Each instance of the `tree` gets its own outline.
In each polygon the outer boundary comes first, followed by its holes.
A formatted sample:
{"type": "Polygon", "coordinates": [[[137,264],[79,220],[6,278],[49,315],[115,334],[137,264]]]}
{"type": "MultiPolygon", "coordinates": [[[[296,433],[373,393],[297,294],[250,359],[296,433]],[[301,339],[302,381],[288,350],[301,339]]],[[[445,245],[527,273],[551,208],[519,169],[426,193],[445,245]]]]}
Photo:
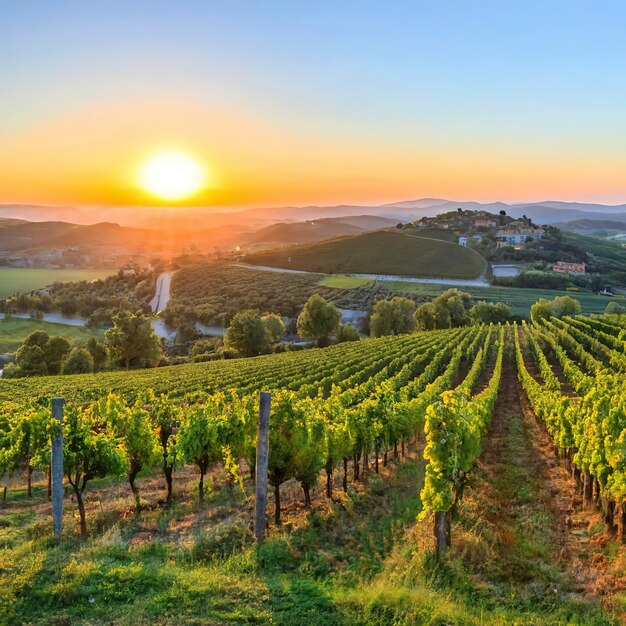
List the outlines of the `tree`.
{"type": "Polygon", "coordinates": [[[106,349],[103,343],[98,341],[95,337],[91,337],[87,342],[86,347],[90,354],[93,360],[93,371],[98,372],[105,366],[107,356],[106,349]]]}
{"type": "Polygon", "coordinates": [[[94,361],[90,352],[84,348],[73,348],[65,360],[62,367],[62,373],[68,375],[91,373],[94,371],[94,361]]]}
{"type": "Polygon", "coordinates": [[[285,325],[281,317],[274,313],[270,313],[263,316],[262,320],[266,328],[271,344],[277,344],[283,339],[286,330],[285,325]]]}
{"type": "Polygon", "coordinates": [[[82,538],[86,538],[87,532],[85,510],[83,496],[89,481],[95,478],[102,478],[108,475],[122,475],[125,468],[125,459],[123,451],[116,440],[110,437],[106,431],[106,427],[98,413],[91,408],[83,409],[70,406],[65,410],[63,432],[64,439],[63,452],[63,458],[64,470],[75,495],[80,515],[80,533],[82,538]]]}
{"type": "Polygon", "coordinates": [[[360,340],[360,336],[359,332],[355,326],[351,324],[344,325],[340,325],[337,334],[337,340],[339,343],[351,341],[356,341],[360,340]]]}
{"type": "Polygon", "coordinates": [[[222,344],[222,339],[213,337],[215,338],[207,338],[201,339],[195,342],[190,352],[190,356],[194,362],[200,362],[218,358],[219,355],[217,351],[222,344]]]}
{"type": "Polygon", "coordinates": [[[126,311],[122,311],[113,317],[113,327],[105,332],[105,348],[111,361],[128,369],[132,367],[148,367],[157,365],[162,356],[162,347],[159,339],[155,334],[150,319],[140,314],[130,314],[126,311]]]}
{"type": "Polygon", "coordinates": [[[16,364],[27,376],[32,375],[44,375],[48,372],[44,350],[38,345],[33,345],[23,344],[18,350],[16,354],[16,364]]]}
{"type": "Polygon", "coordinates": [[[504,323],[508,321],[512,318],[512,311],[506,304],[501,302],[495,303],[490,303],[482,301],[472,307],[469,312],[470,317],[474,323],[504,323]]]}
{"type": "Polygon", "coordinates": [[[626,314],[626,307],[614,301],[610,301],[607,305],[604,313],[608,315],[621,315],[626,314]]]}
{"type": "Polygon", "coordinates": [[[59,336],[51,336],[43,348],[49,375],[50,374],[59,374],[61,370],[64,358],[69,354],[71,348],[71,344],[66,338],[59,336]]]}
{"type": "Polygon", "coordinates": [[[450,327],[455,327],[465,325],[468,321],[468,317],[467,312],[471,298],[470,294],[463,292],[458,289],[449,289],[433,300],[434,306],[438,309],[447,310],[450,322],[450,327]]]}
{"type": "MultiPolygon", "coordinates": [[[[224,338],[224,343],[226,347],[232,349],[240,355],[248,357],[267,353],[271,351],[271,336],[267,326],[258,312],[254,310],[247,310],[236,314],[233,318],[224,338]]],[[[270,324],[274,325],[273,320],[270,324]]]]}
{"type": "Polygon", "coordinates": [[[26,337],[16,354],[16,366],[5,371],[6,377],[28,376],[50,374],[59,374],[61,370],[63,361],[72,348],[69,341],[63,337],[59,336],[50,337],[46,331],[36,330],[26,337]]]}
{"type": "Polygon", "coordinates": [[[462,326],[468,323],[469,319],[467,312],[471,299],[470,294],[461,291],[457,289],[448,289],[436,298],[431,303],[427,303],[418,308],[415,314],[415,320],[418,329],[423,330],[439,329],[462,326]]]}
{"type": "Polygon", "coordinates": [[[553,301],[553,311],[555,316],[560,318],[564,316],[577,315],[581,313],[581,306],[579,301],[569,296],[557,296],[553,301]]]}
{"type": "Polygon", "coordinates": [[[309,298],[304,307],[297,320],[297,332],[302,338],[307,339],[316,340],[319,346],[323,346],[328,345],[331,336],[336,333],[339,326],[341,314],[339,310],[333,304],[326,301],[323,297],[318,294],[314,294],[309,298]]]}
{"type": "Polygon", "coordinates": [[[387,335],[394,335],[413,332],[416,326],[415,315],[416,308],[414,302],[407,298],[397,296],[390,300],[380,300],[375,303],[372,309],[370,320],[370,332],[371,336],[376,337],[387,335]]]}
{"type": "Polygon", "coordinates": [[[579,301],[569,296],[557,296],[551,301],[542,298],[531,306],[530,311],[532,321],[540,321],[544,319],[548,319],[553,316],[559,318],[565,316],[581,314],[581,306],[579,301]]]}
{"type": "Polygon", "coordinates": [[[425,303],[416,310],[415,318],[417,330],[433,330],[437,328],[437,311],[433,303],[425,303]]]}
{"type": "Polygon", "coordinates": [[[43,350],[48,343],[50,338],[48,333],[43,330],[35,330],[28,335],[25,339],[23,344],[29,346],[38,346],[43,350]]]}
{"type": "Polygon", "coordinates": [[[530,310],[530,314],[532,322],[539,322],[543,320],[548,319],[553,316],[553,307],[552,302],[542,297],[540,300],[531,305],[530,310]]]}

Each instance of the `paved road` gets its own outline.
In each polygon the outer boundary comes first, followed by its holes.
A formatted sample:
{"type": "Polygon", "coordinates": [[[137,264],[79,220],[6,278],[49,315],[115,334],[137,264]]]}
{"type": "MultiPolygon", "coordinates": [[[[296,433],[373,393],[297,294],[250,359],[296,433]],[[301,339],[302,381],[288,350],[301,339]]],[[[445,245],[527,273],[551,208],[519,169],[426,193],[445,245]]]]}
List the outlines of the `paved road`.
{"type": "Polygon", "coordinates": [[[438,284],[454,286],[477,287],[490,287],[489,283],[486,278],[480,277],[476,279],[452,279],[440,278],[418,277],[397,276],[393,275],[369,274],[353,274],[352,276],[374,280],[418,283],[429,284],[438,284]]]}
{"type": "Polygon", "coordinates": [[[323,274],[301,270],[290,269],[273,267],[269,266],[255,265],[246,264],[242,263],[237,263],[233,266],[248,269],[264,271],[279,273],[300,274],[308,274],[323,275],[323,274]]]}
{"type": "Polygon", "coordinates": [[[151,301],[150,304],[153,313],[159,313],[165,309],[170,299],[170,292],[171,282],[174,272],[173,270],[161,273],[157,278],[156,285],[156,291],[155,295],[151,301]]]}
{"type": "MultiPolygon", "coordinates": [[[[475,279],[454,279],[390,275],[378,274],[346,274],[344,275],[358,277],[372,280],[391,281],[434,284],[472,287],[470,286],[483,287],[489,287],[490,285],[486,277],[485,266],[479,277],[475,279]]],[[[263,271],[268,271],[281,273],[304,274],[314,274],[319,275],[319,273],[309,272],[305,271],[272,267],[243,264],[236,264],[237,267],[263,271]]]]}

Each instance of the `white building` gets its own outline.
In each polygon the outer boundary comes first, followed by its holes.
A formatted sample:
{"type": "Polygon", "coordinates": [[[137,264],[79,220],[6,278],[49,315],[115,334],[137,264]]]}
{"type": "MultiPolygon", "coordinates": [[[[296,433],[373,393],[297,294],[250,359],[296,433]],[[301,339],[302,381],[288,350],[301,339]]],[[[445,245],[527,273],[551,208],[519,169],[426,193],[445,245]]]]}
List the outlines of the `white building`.
{"type": "Polygon", "coordinates": [[[468,245],[468,240],[467,236],[459,236],[458,240],[458,244],[461,246],[467,247],[468,245]]]}
{"type": "Polygon", "coordinates": [[[507,242],[510,244],[517,244],[524,243],[528,241],[535,241],[539,240],[543,237],[544,233],[541,229],[521,229],[517,231],[512,231],[502,230],[498,231],[496,236],[498,240],[507,242]]]}

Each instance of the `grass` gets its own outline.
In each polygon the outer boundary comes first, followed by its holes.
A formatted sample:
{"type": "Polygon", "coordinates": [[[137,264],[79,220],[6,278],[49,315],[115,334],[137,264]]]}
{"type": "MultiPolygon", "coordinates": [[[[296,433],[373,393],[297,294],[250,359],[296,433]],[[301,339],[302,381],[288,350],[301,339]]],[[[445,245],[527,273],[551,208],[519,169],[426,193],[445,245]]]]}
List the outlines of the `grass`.
{"type": "Polygon", "coordinates": [[[470,279],[479,275],[483,265],[481,256],[473,250],[445,241],[418,237],[393,230],[386,230],[339,238],[315,244],[293,246],[247,255],[245,262],[256,265],[262,265],[324,273],[354,273],[456,278],[470,279]]]}
{"type": "Polygon", "coordinates": [[[114,269],[41,269],[17,268],[0,268],[0,298],[8,297],[18,293],[25,293],[48,286],[55,282],[68,282],[85,280],[89,281],[104,278],[118,271],[114,269]]]}
{"type": "MultiPolygon", "coordinates": [[[[258,550],[253,546],[249,523],[252,514],[251,483],[246,481],[247,496],[227,489],[219,475],[214,475],[206,503],[200,508],[195,500],[195,474],[186,468],[175,475],[176,504],[169,512],[157,504],[163,488],[155,473],[139,479],[147,507],[139,516],[132,513],[126,482],[97,481],[88,499],[90,539],[83,543],[75,537],[74,503],[66,502],[64,540],[58,545],[50,539],[49,505],[40,484],[33,503],[10,490],[6,508],[0,514],[0,623],[10,626],[25,623],[35,626],[47,624],[258,624],[328,626],[436,625],[575,624],[602,625],[611,623],[601,608],[559,597],[550,604],[530,602],[524,591],[541,588],[544,573],[537,571],[531,583],[514,581],[505,594],[494,595],[483,581],[473,578],[461,556],[455,553],[445,567],[438,566],[422,537],[430,544],[430,528],[414,524],[421,507],[419,493],[423,478],[423,462],[415,457],[385,469],[380,476],[371,474],[367,484],[349,488],[347,496],[337,490],[334,504],[324,498],[322,484],[315,491],[312,512],[301,509],[299,489],[293,481],[285,486],[283,530],[270,527],[268,539],[258,550]]],[[[517,558],[517,547],[510,560],[498,558],[501,570],[511,569],[517,558]]],[[[535,551],[524,557],[529,564],[535,551]]]]}
{"type": "Polygon", "coordinates": [[[349,289],[371,285],[373,281],[369,279],[352,276],[338,275],[332,275],[324,278],[317,283],[319,286],[342,289],[349,289]]]}
{"type": "Polygon", "coordinates": [[[83,327],[51,323],[33,319],[8,318],[0,320],[0,353],[7,353],[16,351],[23,341],[25,337],[35,330],[44,330],[51,335],[59,335],[68,339],[74,345],[84,345],[91,336],[102,337],[102,331],[94,330],[83,327]]]}

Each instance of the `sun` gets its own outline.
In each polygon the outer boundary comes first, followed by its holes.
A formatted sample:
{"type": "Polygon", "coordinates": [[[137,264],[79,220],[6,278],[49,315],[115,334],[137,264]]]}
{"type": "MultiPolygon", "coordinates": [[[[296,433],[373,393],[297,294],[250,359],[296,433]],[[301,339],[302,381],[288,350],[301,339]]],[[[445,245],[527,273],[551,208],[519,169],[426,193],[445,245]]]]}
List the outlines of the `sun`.
{"type": "Polygon", "coordinates": [[[145,191],[165,201],[177,201],[193,195],[202,189],[206,183],[206,170],[196,159],[182,152],[163,152],[155,155],[141,166],[139,172],[139,183],[145,191]]]}

